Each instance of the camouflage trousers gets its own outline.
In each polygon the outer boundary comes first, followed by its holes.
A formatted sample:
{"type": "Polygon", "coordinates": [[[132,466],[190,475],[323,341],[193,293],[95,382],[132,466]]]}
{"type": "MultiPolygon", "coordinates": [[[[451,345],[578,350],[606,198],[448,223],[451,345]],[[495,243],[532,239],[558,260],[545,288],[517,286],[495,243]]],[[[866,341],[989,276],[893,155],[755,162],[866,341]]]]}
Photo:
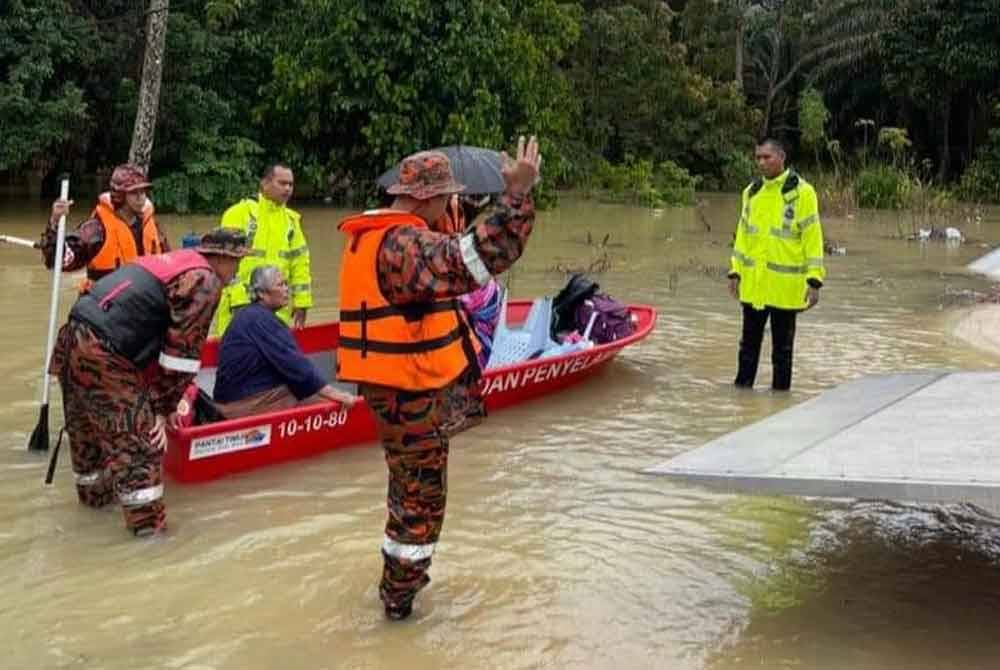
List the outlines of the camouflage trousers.
{"type": "Polygon", "coordinates": [[[382,552],[384,565],[380,588],[380,596],[387,610],[408,610],[416,593],[431,581],[427,574],[435,544],[438,540],[444,520],[447,490],[447,467],[450,440],[442,428],[447,412],[448,394],[446,390],[430,392],[408,392],[383,387],[363,386],[361,392],[374,414],[388,469],[387,518],[382,552]]]}
{"type": "Polygon", "coordinates": [[[116,502],[120,504],[127,528],[137,535],[151,535],[166,528],[161,465],[162,451],[155,449],[147,437],[157,421],[142,372],[130,361],[108,350],[86,324],[71,320],[60,330],[49,373],[57,375],[62,389],[65,424],[69,439],[78,498],[82,504],[97,508],[116,502]]]}

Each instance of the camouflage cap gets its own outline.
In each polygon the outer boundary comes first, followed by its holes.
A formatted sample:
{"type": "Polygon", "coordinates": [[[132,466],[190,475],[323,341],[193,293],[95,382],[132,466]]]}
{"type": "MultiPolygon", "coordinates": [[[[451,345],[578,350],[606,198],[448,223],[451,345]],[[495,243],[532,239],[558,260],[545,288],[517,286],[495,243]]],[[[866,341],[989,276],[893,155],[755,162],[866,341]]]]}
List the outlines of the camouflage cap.
{"type": "Polygon", "coordinates": [[[200,243],[194,250],[202,254],[209,255],[222,255],[240,258],[247,256],[250,252],[247,246],[247,239],[245,233],[241,230],[233,228],[217,228],[202,236],[200,243]]]}
{"type": "Polygon", "coordinates": [[[388,186],[387,193],[395,195],[406,195],[421,200],[426,200],[437,196],[458,193],[464,190],[465,186],[455,181],[447,155],[438,151],[423,151],[404,158],[400,165],[398,183],[388,186]]]}
{"type": "Polygon", "coordinates": [[[152,184],[149,182],[145,173],[139,166],[127,163],[117,166],[114,170],[110,179],[110,190],[113,192],[122,192],[126,193],[134,191],[148,189],[152,184]]]}

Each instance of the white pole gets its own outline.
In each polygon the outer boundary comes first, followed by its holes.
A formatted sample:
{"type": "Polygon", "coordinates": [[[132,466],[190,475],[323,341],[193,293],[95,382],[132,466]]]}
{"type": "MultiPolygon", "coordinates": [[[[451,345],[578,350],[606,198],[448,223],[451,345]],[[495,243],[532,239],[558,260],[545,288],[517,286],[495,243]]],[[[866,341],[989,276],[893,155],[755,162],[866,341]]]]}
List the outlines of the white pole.
{"type": "MultiPolygon", "coordinates": [[[[66,214],[59,217],[55,254],[53,262],[53,277],[47,341],[43,369],[43,383],[42,402],[43,406],[48,405],[49,395],[50,377],[48,373],[49,363],[54,347],[58,309],[60,282],[64,257],[66,214]]],[[[69,196],[69,178],[61,180],[60,199],[67,202],[69,196]]]]}
{"type": "Polygon", "coordinates": [[[31,248],[35,248],[39,245],[34,241],[23,238],[7,235],[0,234],[0,243],[4,243],[31,248]]]}

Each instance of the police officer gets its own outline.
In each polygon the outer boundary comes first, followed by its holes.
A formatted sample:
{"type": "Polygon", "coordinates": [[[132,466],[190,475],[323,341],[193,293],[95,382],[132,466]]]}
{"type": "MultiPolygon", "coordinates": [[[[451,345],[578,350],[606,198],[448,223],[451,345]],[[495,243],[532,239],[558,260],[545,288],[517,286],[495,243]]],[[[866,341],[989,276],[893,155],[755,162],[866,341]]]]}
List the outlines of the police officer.
{"type": "Polygon", "coordinates": [[[772,385],[773,390],[788,390],[791,385],[793,350],[797,314],[816,305],[825,275],[823,259],[823,239],[815,190],[799,174],[785,166],[786,153],[780,141],[768,138],[756,146],[755,157],[761,175],[743,191],[741,216],[737,227],[728,275],[730,295],[742,303],[742,336],[739,344],[738,369],[735,384],[739,387],[752,387],[756,376],[764,329],[769,318],[771,323],[773,376],[772,385]]]}
{"type": "Polygon", "coordinates": [[[270,265],[277,267],[288,281],[290,292],[290,304],[275,312],[282,322],[300,328],[305,326],[307,311],[313,304],[309,250],[301,225],[301,214],[287,206],[294,189],[294,174],[290,168],[281,164],[272,164],[262,174],[258,197],[243,200],[230,207],[222,216],[221,227],[243,230],[247,237],[250,255],[240,263],[237,282],[224,288],[212,334],[221,337],[231,321],[235,310],[250,304],[251,300],[248,290],[250,275],[257,266],[270,265]]]}

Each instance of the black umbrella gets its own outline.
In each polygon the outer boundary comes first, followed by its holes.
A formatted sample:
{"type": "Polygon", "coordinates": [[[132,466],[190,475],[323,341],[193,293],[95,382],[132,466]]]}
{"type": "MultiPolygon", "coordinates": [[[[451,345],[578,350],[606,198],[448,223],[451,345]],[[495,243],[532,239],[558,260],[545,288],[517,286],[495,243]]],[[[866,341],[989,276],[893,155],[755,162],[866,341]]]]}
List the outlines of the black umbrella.
{"type": "MultiPolygon", "coordinates": [[[[487,194],[500,193],[505,190],[505,184],[501,172],[501,154],[495,150],[463,145],[452,145],[433,149],[447,155],[451,164],[451,169],[456,181],[466,186],[464,193],[475,194],[487,194]]],[[[376,182],[385,189],[398,182],[399,165],[380,176],[376,182]]]]}

